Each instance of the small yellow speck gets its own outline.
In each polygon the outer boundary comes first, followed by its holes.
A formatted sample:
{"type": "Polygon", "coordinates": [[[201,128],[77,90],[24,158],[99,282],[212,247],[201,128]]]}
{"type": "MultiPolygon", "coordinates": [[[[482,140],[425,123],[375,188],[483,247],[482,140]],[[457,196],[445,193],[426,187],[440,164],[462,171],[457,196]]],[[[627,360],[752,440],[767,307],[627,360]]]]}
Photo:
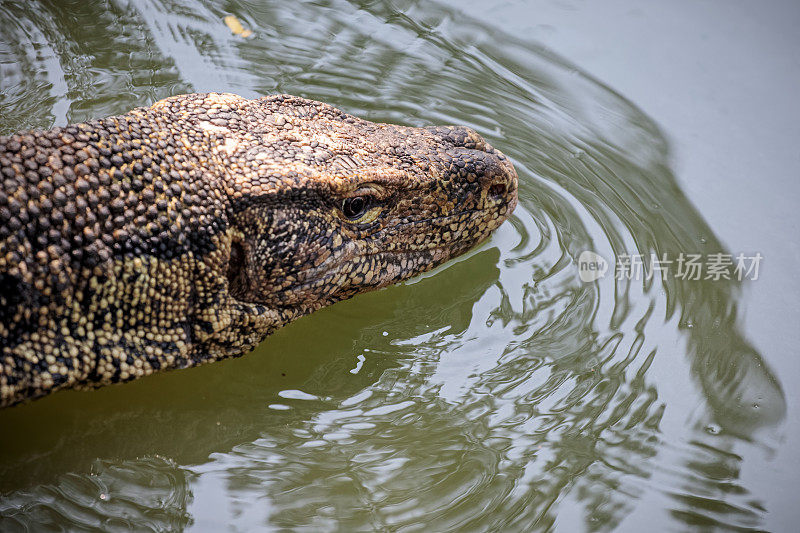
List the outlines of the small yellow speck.
{"type": "Polygon", "coordinates": [[[241,23],[236,17],[232,15],[228,15],[223,19],[225,23],[234,35],[237,35],[246,38],[252,35],[252,31],[243,27],[241,23]]]}

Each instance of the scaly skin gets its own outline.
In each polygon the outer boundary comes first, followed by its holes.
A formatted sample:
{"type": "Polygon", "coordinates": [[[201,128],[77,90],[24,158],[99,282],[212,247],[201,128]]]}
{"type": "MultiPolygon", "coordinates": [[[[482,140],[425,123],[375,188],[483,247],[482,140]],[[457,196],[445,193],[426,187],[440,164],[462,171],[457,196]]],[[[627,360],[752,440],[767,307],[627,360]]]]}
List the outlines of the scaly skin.
{"type": "Polygon", "coordinates": [[[187,367],[245,353],[276,329],[301,316],[361,292],[386,286],[421,273],[473,247],[504,221],[517,204],[517,177],[511,162],[471,130],[461,127],[415,128],[366,122],[322,103],[285,95],[249,100],[230,94],[194,94],[172,97],[123,115],[45,131],[23,132],[0,139],[0,405],[7,406],[64,388],[94,386],[130,380],[161,370],[187,367]]]}

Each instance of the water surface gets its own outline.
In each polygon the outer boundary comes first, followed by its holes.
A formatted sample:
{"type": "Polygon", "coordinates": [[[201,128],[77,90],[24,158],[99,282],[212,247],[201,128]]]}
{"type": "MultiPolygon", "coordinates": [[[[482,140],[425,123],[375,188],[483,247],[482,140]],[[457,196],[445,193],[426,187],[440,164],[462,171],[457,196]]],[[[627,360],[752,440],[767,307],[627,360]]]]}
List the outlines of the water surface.
{"type": "Polygon", "coordinates": [[[48,127],[126,111],[170,95],[196,91],[228,91],[251,97],[280,91],[326,101],[366,119],[414,125],[453,123],[471,125],[512,158],[520,175],[520,204],[512,220],[474,252],[418,279],[327,308],[278,332],[247,357],[89,392],[65,392],[0,413],[0,530],[37,529],[47,526],[157,529],[464,530],[611,529],[642,512],[657,516],[662,529],[714,526],[763,529],[770,506],[769,495],[752,489],[742,472],[767,468],[781,437],[787,406],[781,382],[741,330],[739,281],[686,281],[667,275],[645,280],[615,280],[611,274],[592,283],[581,282],[577,261],[582,251],[593,250],[613,263],[625,254],[729,253],[682,190],[671,163],[670,145],[658,125],[626,98],[537,43],[477,21],[449,7],[429,2],[244,2],[110,1],[93,5],[41,2],[0,6],[0,131],[48,127]],[[232,34],[221,19],[232,13],[255,33],[246,39],[232,34]]]}

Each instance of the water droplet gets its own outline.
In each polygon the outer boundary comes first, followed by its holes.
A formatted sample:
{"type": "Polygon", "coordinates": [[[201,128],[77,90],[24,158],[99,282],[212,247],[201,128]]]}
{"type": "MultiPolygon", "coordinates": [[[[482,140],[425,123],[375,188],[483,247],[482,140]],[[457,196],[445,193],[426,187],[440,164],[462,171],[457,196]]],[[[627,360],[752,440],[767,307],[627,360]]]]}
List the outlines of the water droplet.
{"type": "Polygon", "coordinates": [[[716,424],[710,424],[705,427],[706,432],[712,435],[716,435],[720,433],[721,429],[721,427],[716,424]]]}
{"type": "Polygon", "coordinates": [[[705,244],[707,243],[707,239],[703,237],[700,237],[699,241],[701,244],[705,244]]]}
{"type": "Polygon", "coordinates": [[[388,331],[384,331],[383,330],[382,335],[385,337],[389,335],[388,331]]]}

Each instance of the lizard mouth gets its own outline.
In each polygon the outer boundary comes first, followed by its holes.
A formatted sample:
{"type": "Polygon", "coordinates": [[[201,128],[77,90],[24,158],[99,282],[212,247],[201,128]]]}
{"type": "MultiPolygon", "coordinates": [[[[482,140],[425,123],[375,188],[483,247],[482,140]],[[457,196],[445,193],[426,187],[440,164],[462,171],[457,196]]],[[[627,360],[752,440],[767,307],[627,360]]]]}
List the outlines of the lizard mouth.
{"type": "MultiPolygon", "coordinates": [[[[315,295],[320,306],[329,304],[329,300],[343,299],[361,291],[384,287],[429,270],[470,249],[484,240],[507,218],[516,202],[514,197],[505,215],[495,217],[497,209],[477,209],[461,211],[447,215],[401,223],[391,228],[396,234],[371,248],[364,250],[363,242],[349,242],[322,264],[306,271],[304,279],[294,286],[291,297],[285,299],[283,303],[290,306],[296,303],[307,302],[310,295],[315,295]],[[438,232],[439,239],[417,245],[402,245],[403,235],[419,224],[433,225],[438,229],[450,234],[446,239],[438,232]],[[447,226],[456,222],[462,225],[461,232],[451,232],[447,226]]],[[[413,231],[407,235],[414,235],[413,231]]]]}

